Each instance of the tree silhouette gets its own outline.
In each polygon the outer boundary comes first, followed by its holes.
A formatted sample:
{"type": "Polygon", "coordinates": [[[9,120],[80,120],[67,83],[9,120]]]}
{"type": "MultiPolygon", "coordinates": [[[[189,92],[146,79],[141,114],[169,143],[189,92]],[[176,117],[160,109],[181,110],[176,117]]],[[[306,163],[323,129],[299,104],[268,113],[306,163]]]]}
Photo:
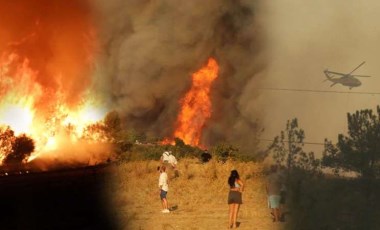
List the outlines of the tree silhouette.
{"type": "Polygon", "coordinates": [[[12,145],[12,150],[4,159],[3,163],[6,165],[14,165],[21,164],[26,157],[30,156],[30,155],[34,150],[35,148],[34,141],[29,137],[24,134],[21,135],[16,137],[13,142],[12,145]]]}
{"type": "Polygon", "coordinates": [[[275,137],[273,142],[268,148],[273,151],[273,157],[278,165],[286,166],[290,170],[295,167],[303,169],[310,171],[315,171],[319,166],[319,160],[315,158],[314,153],[312,152],[307,153],[303,151],[304,144],[305,134],[304,130],[298,127],[298,122],[297,118],[287,121],[286,128],[284,131],[281,131],[280,135],[275,137]]]}
{"type": "Polygon", "coordinates": [[[338,142],[335,147],[330,141],[325,140],[325,148],[323,156],[323,165],[336,168],[340,168],[357,172],[364,178],[369,179],[378,177],[380,174],[380,167],[379,163],[380,157],[380,107],[377,105],[376,114],[370,109],[357,111],[352,114],[347,113],[348,123],[348,135],[339,134],[338,138],[338,142]]]}

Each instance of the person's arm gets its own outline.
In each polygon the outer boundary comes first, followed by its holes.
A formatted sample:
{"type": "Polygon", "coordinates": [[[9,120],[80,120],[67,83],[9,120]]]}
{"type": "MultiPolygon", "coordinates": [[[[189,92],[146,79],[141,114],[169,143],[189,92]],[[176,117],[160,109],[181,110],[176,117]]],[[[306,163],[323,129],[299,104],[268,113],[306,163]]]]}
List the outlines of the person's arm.
{"type": "Polygon", "coordinates": [[[240,185],[240,191],[243,192],[244,190],[244,184],[240,179],[236,182],[240,185]]]}
{"type": "Polygon", "coordinates": [[[160,174],[159,181],[159,191],[161,191],[162,190],[163,182],[162,174],[160,174]]]}

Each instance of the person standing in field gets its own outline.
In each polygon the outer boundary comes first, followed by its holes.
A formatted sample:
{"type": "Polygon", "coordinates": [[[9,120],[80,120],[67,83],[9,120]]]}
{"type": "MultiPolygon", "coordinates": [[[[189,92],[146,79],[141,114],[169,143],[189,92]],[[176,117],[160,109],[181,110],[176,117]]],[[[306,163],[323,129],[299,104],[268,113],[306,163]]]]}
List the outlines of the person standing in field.
{"type": "Polygon", "coordinates": [[[171,151],[164,151],[160,159],[160,161],[162,164],[170,162],[169,161],[169,156],[171,155],[171,151]]]}
{"type": "Polygon", "coordinates": [[[176,158],[172,153],[171,151],[165,151],[162,155],[160,160],[163,166],[164,165],[170,165],[171,167],[174,171],[174,177],[178,177],[179,175],[178,169],[177,166],[178,162],[176,158]]]}
{"type": "Polygon", "coordinates": [[[237,171],[238,170],[232,170],[229,178],[228,179],[228,183],[230,187],[230,190],[228,195],[229,215],[229,224],[228,228],[236,228],[237,226],[237,217],[240,206],[242,203],[242,193],[244,190],[244,185],[237,171]]]}
{"type": "Polygon", "coordinates": [[[281,215],[280,205],[281,197],[281,190],[282,184],[281,179],[277,172],[277,166],[272,164],[271,168],[271,172],[268,178],[267,177],[266,190],[268,197],[268,203],[274,216],[273,222],[277,222],[280,221],[281,215]]]}
{"type": "Polygon", "coordinates": [[[168,186],[168,177],[166,171],[166,167],[164,166],[162,166],[158,168],[160,173],[159,180],[159,189],[160,197],[162,204],[163,210],[160,212],[164,213],[168,213],[170,212],[168,206],[167,197],[167,193],[169,189],[168,186]]]}

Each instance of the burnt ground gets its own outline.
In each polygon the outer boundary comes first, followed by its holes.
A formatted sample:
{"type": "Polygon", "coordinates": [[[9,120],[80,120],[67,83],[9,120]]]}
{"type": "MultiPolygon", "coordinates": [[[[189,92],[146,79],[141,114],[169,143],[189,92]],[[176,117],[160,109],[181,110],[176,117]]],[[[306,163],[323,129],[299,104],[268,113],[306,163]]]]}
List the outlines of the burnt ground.
{"type": "Polygon", "coordinates": [[[96,166],[47,172],[29,173],[16,173],[0,176],[0,229],[25,229],[29,230],[36,229],[40,230],[47,229],[52,229],[56,230],[63,229],[77,229],[81,230],[94,229],[117,229],[115,220],[110,213],[105,193],[106,181],[111,173],[111,166],[103,165],[101,166],[96,166]]]}

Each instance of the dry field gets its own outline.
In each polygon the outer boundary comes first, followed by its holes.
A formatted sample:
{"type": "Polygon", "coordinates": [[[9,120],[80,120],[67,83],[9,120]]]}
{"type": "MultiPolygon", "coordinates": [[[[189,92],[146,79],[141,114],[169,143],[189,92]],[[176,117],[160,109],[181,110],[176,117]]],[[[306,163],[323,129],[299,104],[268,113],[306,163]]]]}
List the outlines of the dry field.
{"type": "Polygon", "coordinates": [[[110,195],[114,214],[118,216],[121,229],[154,230],[187,229],[191,230],[204,229],[227,229],[228,221],[228,211],[227,198],[228,190],[227,179],[232,169],[237,169],[245,184],[245,191],[243,195],[243,204],[238,215],[239,229],[255,230],[283,229],[283,223],[273,223],[267,207],[264,180],[260,164],[237,162],[227,162],[223,164],[212,161],[206,164],[201,164],[195,159],[181,159],[178,166],[181,175],[175,179],[173,170],[168,169],[169,183],[168,201],[170,207],[174,206],[178,208],[168,214],[161,213],[161,204],[158,189],[158,178],[160,174],[156,171],[159,161],[141,161],[124,163],[116,167],[115,178],[112,182],[112,190],[110,195]]]}

